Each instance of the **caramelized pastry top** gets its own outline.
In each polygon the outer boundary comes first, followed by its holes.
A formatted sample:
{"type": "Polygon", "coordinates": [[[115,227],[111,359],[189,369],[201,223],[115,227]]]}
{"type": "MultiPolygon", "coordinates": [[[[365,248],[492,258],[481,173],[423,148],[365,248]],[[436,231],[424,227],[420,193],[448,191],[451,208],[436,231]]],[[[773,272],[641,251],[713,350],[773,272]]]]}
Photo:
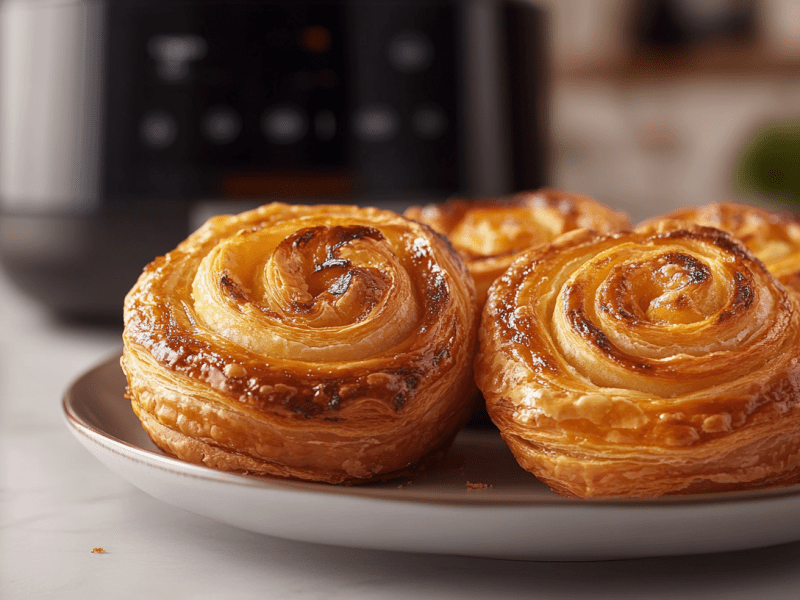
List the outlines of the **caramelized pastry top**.
{"type": "Polygon", "coordinates": [[[800,291],[800,226],[795,215],[773,211],[758,207],[734,203],[713,203],[705,205],[683,208],[651,220],[642,225],[650,224],[663,220],[674,219],[725,230],[731,233],[740,240],[761,260],[765,263],[770,272],[785,284],[800,291]]]}
{"type": "Polygon", "coordinates": [[[667,222],[629,232],[605,235],[583,230],[571,232],[520,257],[492,287],[484,310],[475,378],[486,398],[488,411],[521,464],[563,494],[585,497],[631,497],[755,487],[797,479],[800,460],[800,321],[797,295],[789,293],[748,250],[724,231],[694,225],[667,222]]]}
{"type": "Polygon", "coordinates": [[[551,189],[542,189],[537,191],[523,192],[507,198],[477,200],[473,201],[454,199],[441,204],[433,204],[422,207],[411,207],[404,213],[407,217],[425,223],[446,236],[466,261],[476,281],[479,304],[483,303],[489,286],[511,263],[520,253],[534,246],[549,242],[562,233],[580,228],[586,228],[606,233],[631,227],[628,217],[584,195],[551,189]]]}
{"type": "Polygon", "coordinates": [[[473,409],[457,393],[469,384],[477,318],[472,282],[458,254],[428,228],[386,211],[342,206],[296,206],[275,203],[240,215],[215,217],[172,252],[151,262],[125,300],[125,366],[135,409],[167,437],[191,437],[222,452],[253,458],[244,469],[235,462],[215,466],[336,482],[364,480],[402,469],[448,443],[473,409]]]}

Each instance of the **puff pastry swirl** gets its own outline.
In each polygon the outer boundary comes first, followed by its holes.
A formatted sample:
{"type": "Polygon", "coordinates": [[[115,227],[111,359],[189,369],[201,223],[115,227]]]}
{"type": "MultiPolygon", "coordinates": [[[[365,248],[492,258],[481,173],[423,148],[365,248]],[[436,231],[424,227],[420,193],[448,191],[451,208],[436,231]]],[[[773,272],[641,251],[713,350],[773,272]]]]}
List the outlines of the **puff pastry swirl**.
{"type": "Polygon", "coordinates": [[[728,231],[744,243],[767,267],[782,283],[800,291],[800,225],[794,215],[773,211],[758,207],[734,203],[711,203],[705,205],[682,208],[642,224],[646,225],[669,219],[687,221],[728,231]]]}
{"type": "Polygon", "coordinates": [[[441,204],[411,207],[404,213],[407,217],[427,224],[447,237],[465,260],[475,280],[479,306],[483,306],[490,284],[502,274],[519,254],[534,246],[549,242],[562,233],[580,228],[586,228],[605,233],[630,228],[628,216],[612,209],[587,196],[553,189],[541,189],[534,191],[522,192],[507,198],[470,201],[453,199],[441,204]]]}
{"type": "Polygon", "coordinates": [[[604,235],[583,230],[565,234],[550,245],[533,249],[518,259],[492,287],[483,314],[475,378],[486,398],[488,411],[521,465],[563,495],[582,497],[644,497],[762,487],[798,481],[800,471],[800,298],[782,286],[746,248],[720,229],[668,222],[630,232],[604,235]]]}
{"type": "Polygon", "coordinates": [[[335,483],[356,483],[403,473],[449,445],[472,411],[464,390],[470,389],[477,325],[474,286],[463,263],[447,242],[428,228],[387,211],[346,206],[295,206],[275,203],[235,216],[214,217],[174,250],[148,265],[126,298],[123,365],[134,410],[154,442],[165,451],[185,460],[221,469],[335,483]]]}

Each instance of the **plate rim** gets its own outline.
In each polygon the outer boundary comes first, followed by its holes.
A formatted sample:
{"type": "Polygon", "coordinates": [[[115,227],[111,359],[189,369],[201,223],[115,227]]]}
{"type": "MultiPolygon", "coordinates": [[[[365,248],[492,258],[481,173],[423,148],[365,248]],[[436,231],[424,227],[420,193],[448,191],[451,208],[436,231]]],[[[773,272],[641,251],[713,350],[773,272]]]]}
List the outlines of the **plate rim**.
{"type": "Polygon", "coordinates": [[[786,497],[800,496],[800,484],[755,490],[735,491],[705,494],[661,496],[657,498],[587,499],[563,497],[555,494],[541,498],[499,498],[483,494],[475,494],[454,498],[432,498],[414,494],[397,497],[390,488],[372,487],[368,484],[345,486],[215,470],[209,467],[186,462],[163,453],[158,453],[121,439],[87,421],[76,404],[76,388],[97,376],[99,372],[115,367],[121,371],[119,364],[121,351],[116,351],[81,373],[70,382],[63,395],[61,404],[64,420],[73,433],[80,435],[123,458],[175,475],[216,483],[263,489],[275,492],[292,492],[351,497],[402,504],[419,503],[433,506],[468,507],[577,507],[607,507],[648,510],[663,506],[686,506],[734,504],[769,501],[786,497]]]}

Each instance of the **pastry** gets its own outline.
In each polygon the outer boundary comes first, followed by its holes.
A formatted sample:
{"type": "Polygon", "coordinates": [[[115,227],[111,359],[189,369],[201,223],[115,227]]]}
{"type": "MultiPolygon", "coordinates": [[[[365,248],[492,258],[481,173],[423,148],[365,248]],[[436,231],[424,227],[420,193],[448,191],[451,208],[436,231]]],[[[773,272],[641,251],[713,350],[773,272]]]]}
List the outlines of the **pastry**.
{"type": "Polygon", "coordinates": [[[441,204],[411,207],[403,214],[410,218],[427,224],[447,237],[465,260],[475,280],[479,306],[485,302],[487,291],[492,282],[499,277],[520,253],[535,245],[549,242],[562,233],[579,228],[590,228],[604,233],[630,228],[629,217],[584,195],[551,189],[542,189],[537,191],[522,192],[510,197],[501,199],[468,200],[454,199],[441,204]]]}
{"type": "Polygon", "coordinates": [[[729,231],[746,245],[767,267],[779,280],[790,287],[800,290],[800,226],[795,215],[773,211],[749,205],[733,203],[712,203],[702,206],[686,207],[648,221],[644,225],[666,219],[682,220],[729,231]]]}
{"type": "Polygon", "coordinates": [[[605,235],[585,230],[574,231],[522,255],[492,287],[482,315],[475,378],[485,397],[488,412],[520,464],[562,495],[586,498],[648,497],[756,488],[798,482],[800,473],[800,296],[787,290],[746,247],[726,232],[696,225],[669,221],[628,232],[605,235]]]}
{"type": "Polygon", "coordinates": [[[171,252],[149,264],[125,299],[122,367],[128,379],[128,394],[145,430],[162,450],[184,460],[226,470],[332,483],[351,484],[403,474],[448,447],[473,410],[465,392],[471,386],[477,324],[474,286],[462,261],[442,238],[426,227],[387,211],[346,206],[304,206],[275,203],[235,216],[214,217],[171,252]]]}

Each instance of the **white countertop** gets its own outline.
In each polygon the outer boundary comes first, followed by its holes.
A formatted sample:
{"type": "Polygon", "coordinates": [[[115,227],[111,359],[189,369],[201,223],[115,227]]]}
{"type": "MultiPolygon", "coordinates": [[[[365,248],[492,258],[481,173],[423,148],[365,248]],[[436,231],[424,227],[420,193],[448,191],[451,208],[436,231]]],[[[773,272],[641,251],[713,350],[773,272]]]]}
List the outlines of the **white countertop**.
{"type": "Polygon", "coordinates": [[[282,540],[238,530],[163,504],[138,490],[101,464],[71,436],[62,418],[61,397],[66,387],[78,375],[120,348],[120,331],[60,324],[19,294],[0,271],[0,542],[0,599],[182,598],[373,599],[565,598],[652,599],[797,599],[800,587],[800,543],[727,554],[589,563],[536,563],[344,549],[282,540]],[[106,549],[104,554],[91,553],[96,546],[106,549]]]}

